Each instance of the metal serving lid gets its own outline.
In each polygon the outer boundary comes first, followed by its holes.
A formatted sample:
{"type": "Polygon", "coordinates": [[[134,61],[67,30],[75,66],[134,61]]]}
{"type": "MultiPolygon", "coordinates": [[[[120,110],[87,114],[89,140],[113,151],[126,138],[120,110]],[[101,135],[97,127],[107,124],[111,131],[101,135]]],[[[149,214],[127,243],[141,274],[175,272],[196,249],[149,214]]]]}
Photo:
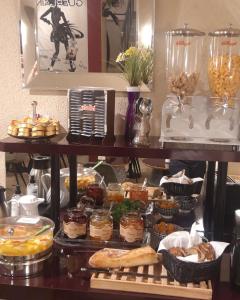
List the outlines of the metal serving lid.
{"type": "Polygon", "coordinates": [[[205,33],[195,29],[189,28],[187,23],[185,23],[183,28],[179,28],[171,30],[167,32],[167,35],[174,36],[191,36],[189,37],[198,36],[204,36],[205,34],[205,33]]]}
{"type": "Polygon", "coordinates": [[[222,36],[231,37],[239,37],[240,35],[240,29],[234,28],[233,29],[232,24],[229,24],[229,26],[225,28],[219,29],[215,30],[217,31],[211,32],[210,31],[209,36],[218,37],[216,36],[220,37],[222,36]]]}

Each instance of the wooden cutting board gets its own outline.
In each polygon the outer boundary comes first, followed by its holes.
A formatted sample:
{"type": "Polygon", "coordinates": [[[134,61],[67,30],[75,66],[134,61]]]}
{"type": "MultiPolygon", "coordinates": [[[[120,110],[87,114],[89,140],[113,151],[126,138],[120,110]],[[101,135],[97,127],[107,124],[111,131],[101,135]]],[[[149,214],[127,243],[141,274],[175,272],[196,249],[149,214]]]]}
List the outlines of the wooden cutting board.
{"type": "MultiPolygon", "coordinates": [[[[183,298],[197,299],[208,300],[212,299],[212,288],[211,281],[204,282],[204,281],[197,284],[190,283],[186,284],[181,284],[175,280],[171,281],[166,278],[162,278],[161,280],[157,280],[153,278],[148,278],[134,275],[128,276],[125,275],[121,276],[114,274],[109,275],[104,273],[94,273],[91,278],[90,284],[91,288],[111,290],[133,292],[140,293],[153,294],[183,298]]],[[[158,264],[159,265],[141,266],[134,268],[123,268],[118,271],[130,272],[129,271],[145,274],[145,273],[157,275],[167,275],[167,271],[162,265],[158,264]]]]}

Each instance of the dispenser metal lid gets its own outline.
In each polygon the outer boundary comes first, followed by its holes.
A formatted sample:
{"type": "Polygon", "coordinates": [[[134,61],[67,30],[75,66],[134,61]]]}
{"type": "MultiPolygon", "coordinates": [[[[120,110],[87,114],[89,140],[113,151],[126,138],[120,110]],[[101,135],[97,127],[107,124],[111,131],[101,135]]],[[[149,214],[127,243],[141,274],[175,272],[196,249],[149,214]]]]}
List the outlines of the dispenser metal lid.
{"type": "Polygon", "coordinates": [[[211,32],[210,31],[208,35],[214,37],[240,37],[240,29],[234,28],[233,29],[232,24],[229,24],[229,26],[225,28],[218,29],[215,31],[211,32]]]}
{"type": "Polygon", "coordinates": [[[196,29],[190,28],[189,27],[187,23],[185,23],[183,28],[179,28],[171,30],[167,32],[167,35],[174,36],[187,36],[191,37],[198,36],[204,36],[205,34],[205,33],[196,29]]]}

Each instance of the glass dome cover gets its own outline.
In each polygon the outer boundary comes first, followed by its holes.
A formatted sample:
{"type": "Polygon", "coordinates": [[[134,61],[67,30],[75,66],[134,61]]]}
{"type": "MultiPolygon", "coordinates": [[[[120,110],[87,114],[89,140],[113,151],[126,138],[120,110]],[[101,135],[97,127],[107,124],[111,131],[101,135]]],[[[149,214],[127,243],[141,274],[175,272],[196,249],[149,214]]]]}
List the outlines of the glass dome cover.
{"type": "Polygon", "coordinates": [[[54,222],[47,218],[38,216],[34,217],[26,216],[21,216],[19,217],[12,217],[2,218],[0,221],[0,256],[25,256],[34,255],[45,251],[52,247],[53,239],[54,222]]]}
{"type": "MultiPolygon", "coordinates": [[[[79,164],[77,170],[77,186],[78,190],[84,190],[91,184],[99,184],[102,188],[106,189],[106,184],[105,186],[104,178],[93,168],[96,166],[92,167],[86,168],[79,164]]],[[[66,178],[65,181],[65,185],[67,189],[70,189],[70,174],[68,173],[65,174],[66,178]]]]}

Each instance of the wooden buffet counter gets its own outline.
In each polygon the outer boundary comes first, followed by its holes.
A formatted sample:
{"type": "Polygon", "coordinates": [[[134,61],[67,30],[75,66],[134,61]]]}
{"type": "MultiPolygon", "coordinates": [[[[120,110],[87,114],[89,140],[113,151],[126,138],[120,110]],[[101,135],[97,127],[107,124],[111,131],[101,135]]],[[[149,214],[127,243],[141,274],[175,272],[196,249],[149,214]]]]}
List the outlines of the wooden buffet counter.
{"type": "MultiPolygon", "coordinates": [[[[68,142],[65,135],[60,135],[50,140],[30,143],[13,138],[7,138],[0,141],[0,151],[6,152],[23,153],[39,153],[51,156],[51,179],[52,193],[51,216],[58,230],[60,223],[59,213],[60,209],[60,205],[59,168],[60,170],[59,157],[62,153],[68,156],[70,172],[70,205],[74,207],[77,190],[77,162],[76,155],[82,155],[126,157],[132,157],[187,160],[205,160],[209,162],[207,176],[207,189],[205,205],[206,210],[205,223],[206,228],[213,228],[213,235],[215,240],[221,240],[224,230],[225,187],[227,172],[227,161],[233,161],[240,162],[240,153],[237,148],[229,146],[202,145],[182,144],[169,144],[161,145],[158,140],[158,137],[151,137],[151,145],[148,147],[136,147],[126,144],[123,136],[117,136],[115,140],[105,140],[101,141],[93,140],[90,141],[84,140],[80,143],[68,142]],[[218,173],[216,186],[214,185],[215,167],[215,162],[218,162],[218,173]],[[213,198],[214,193],[218,196],[218,200],[214,205],[213,198]]],[[[89,275],[87,279],[86,274],[79,274],[78,270],[81,266],[85,266],[88,258],[91,253],[87,251],[72,255],[54,250],[54,254],[45,266],[44,271],[41,275],[27,279],[0,277],[0,299],[20,299],[62,300],[66,299],[71,300],[79,299],[88,300],[107,300],[168,299],[183,299],[148,294],[99,290],[90,288],[89,275]]],[[[240,299],[240,294],[231,289],[229,284],[225,283],[219,283],[214,285],[213,294],[213,300],[240,299]]]]}

